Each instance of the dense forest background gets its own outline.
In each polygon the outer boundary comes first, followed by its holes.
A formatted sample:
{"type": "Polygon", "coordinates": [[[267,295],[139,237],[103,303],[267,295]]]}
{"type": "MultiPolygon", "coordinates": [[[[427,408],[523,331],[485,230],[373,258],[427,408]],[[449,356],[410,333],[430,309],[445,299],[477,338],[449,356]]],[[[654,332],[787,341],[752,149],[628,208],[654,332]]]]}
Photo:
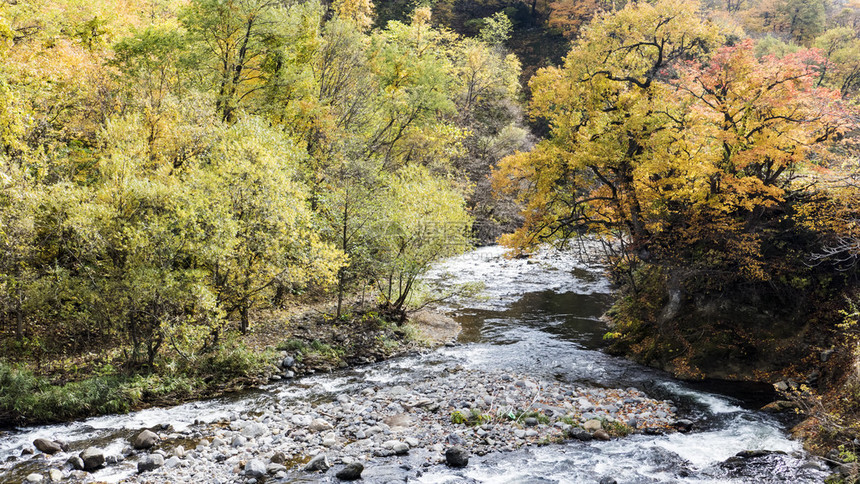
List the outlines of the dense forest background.
{"type": "MultiPolygon", "coordinates": [[[[857,94],[860,89],[860,2],[831,0],[617,1],[589,0],[472,1],[164,0],[124,1],[1,0],[0,5],[0,378],[0,418],[46,420],[114,410],[260,370],[272,355],[244,351],[243,342],[258,323],[289,307],[331,301],[321,317],[329,325],[402,324],[408,308],[445,295],[425,294],[419,277],[434,261],[498,239],[522,252],[587,233],[604,240],[611,274],[622,290],[608,337],[616,350],[684,376],[766,380],[793,376],[798,401],[860,385],[850,368],[857,340],[857,94]],[[813,360],[837,349],[837,355],[821,370],[813,360]]],[[[839,420],[860,407],[856,398],[827,417],[839,420]]]]}

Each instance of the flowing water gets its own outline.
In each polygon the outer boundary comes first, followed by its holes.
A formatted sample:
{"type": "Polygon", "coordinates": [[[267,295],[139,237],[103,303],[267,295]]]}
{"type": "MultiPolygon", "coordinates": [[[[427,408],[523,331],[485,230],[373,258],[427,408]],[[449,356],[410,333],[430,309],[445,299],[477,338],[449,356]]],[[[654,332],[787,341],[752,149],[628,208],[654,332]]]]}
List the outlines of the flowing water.
{"type": "MultiPolygon", "coordinates": [[[[482,370],[510,371],[573,385],[641,389],[654,398],[672,399],[680,415],[697,423],[694,432],[665,435],[637,435],[605,442],[575,442],[472,457],[469,467],[457,470],[437,465],[419,473],[391,474],[401,481],[432,483],[593,483],[609,476],[621,483],[692,482],[772,483],[822,482],[828,473],[822,463],[804,453],[800,444],[787,436],[784,422],[755,409],[772,396],[767,389],[723,386],[718,394],[709,387],[678,382],[668,375],[600,352],[606,327],[600,318],[612,300],[611,289],[598,264],[585,263],[582,254],[545,252],[532,259],[506,259],[499,247],[486,247],[438,265],[426,278],[430,284],[445,289],[463,282],[482,282],[485,286],[481,296],[448,300],[445,309],[463,325],[459,346],[446,347],[430,353],[399,358],[364,367],[272,385],[239,396],[58,425],[29,428],[0,435],[0,482],[18,482],[30,472],[45,470],[46,461],[16,458],[38,437],[66,440],[74,450],[94,445],[118,454],[134,431],[159,424],[171,424],[177,431],[200,422],[210,422],[284,402],[323,401],[372,386],[402,385],[455,365],[482,370]],[[738,452],[767,450],[752,458],[733,458],[738,452]]],[[[92,475],[95,480],[115,482],[134,476],[133,462],[111,466],[92,475]]],[[[318,479],[295,473],[285,482],[314,482],[318,479]]]]}

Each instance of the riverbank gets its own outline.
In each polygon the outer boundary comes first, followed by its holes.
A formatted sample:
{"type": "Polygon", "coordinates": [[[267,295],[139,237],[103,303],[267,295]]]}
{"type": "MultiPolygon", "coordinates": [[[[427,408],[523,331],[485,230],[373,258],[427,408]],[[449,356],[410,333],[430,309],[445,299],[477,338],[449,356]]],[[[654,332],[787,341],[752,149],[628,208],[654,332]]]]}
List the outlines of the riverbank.
{"type": "Polygon", "coordinates": [[[434,350],[419,347],[403,356],[283,380],[284,372],[298,370],[299,359],[294,352],[278,353],[283,378],[234,396],[56,425],[30,428],[0,436],[0,481],[15,483],[52,475],[88,482],[260,482],[338,482],[361,468],[363,482],[538,482],[766,482],[822,482],[827,468],[788,438],[780,421],[728,397],[682,384],[663,373],[603,353],[605,326],[600,318],[610,302],[609,289],[599,272],[560,253],[529,260],[505,258],[501,248],[485,248],[446,262],[427,275],[428,284],[447,285],[481,281],[488,287],[485,296],[446,302],[463,329],[457,344],[444,344],[434,350]],[[69,445],[52,456],[32,449],[37,439],[62,440],[69,445]],[[105,460],[92,472],[71,470],[89,447],[88,458],[105,460]],[[145,428],[151,447],[133,445],[145,428]]]}
{"type": "Polygon", "coordinates": [[[141,371],[130,371],[122,366],[123,348],[116,347],[59,358],[48,364],[37,361],[20,361],[13,365],[0,360],[0,428],[61,422],[112,413],[124,413],[154,407],[162,407],[239,392],[272,381],[331,371],[338,368],[379,361],[423,347],[431,347],[453,340],[459,331],[457,323],[443,315],[421,310],[402,324],[388,321],[376,311],[365,310],[336,320],[327,315],[325,306],[312,305],[285,311],[271,311],[258,315],[249,334],[226,333],[219,346],[198,354],[188,355],[171,350],[152,368],[141,371]],[[293,360],[288,369],[284,367],[285,355],[293,360]]]}
{"type": "MultiPolygon", "coordinates": [[[[89,455],[102,454],[104,463],[89,470],[105,467],[136,470],[138,474],[126,475],[124,482],[170,483],[175,482],[255,482],[266,477],[319,479],[322,474],[339,475],[347,469],[364,469],[364,477],[372,482],[399,481],[421,475],[422,470],[435,465],[466,466],[469,457],[573,440],[608,440],[639,433],[658,434],[691,429],[694,423],[677,419],[673,402],[652,399],[639,390],[592,388],[547,381],[521,374],[464,369],[459,366],[447,366],[406,387],[400,385],[369,387],[357,393],[338,393],[333,400],[316,404],[303,400],[270,406],[247,414],[234,413],[225,418],[180,429],[165,425],[132,433],[122,448],[89,449],[89,455]],[[390,457],[396,459],[401,470],[393,477],[390,457]],[[451,458],[452,448],[459,454],[451,458]]],[[[42,470],[28,474],[35,481],[38,475],[87,481],[92,480],[76,450],[44,455],[42,470]]]]}

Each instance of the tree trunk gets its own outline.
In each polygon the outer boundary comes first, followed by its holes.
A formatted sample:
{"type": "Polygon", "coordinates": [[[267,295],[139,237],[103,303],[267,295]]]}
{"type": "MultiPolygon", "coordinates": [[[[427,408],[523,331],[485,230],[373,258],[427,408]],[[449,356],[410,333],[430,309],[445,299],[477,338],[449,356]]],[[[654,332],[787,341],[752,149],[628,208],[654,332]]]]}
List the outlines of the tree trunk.
{"type": "Polygon", "coordinates": [[[240,310],[240,330],[243,335],[248,333],[249,327],[249,310],[247,304],[243,304],[240,310]]]}

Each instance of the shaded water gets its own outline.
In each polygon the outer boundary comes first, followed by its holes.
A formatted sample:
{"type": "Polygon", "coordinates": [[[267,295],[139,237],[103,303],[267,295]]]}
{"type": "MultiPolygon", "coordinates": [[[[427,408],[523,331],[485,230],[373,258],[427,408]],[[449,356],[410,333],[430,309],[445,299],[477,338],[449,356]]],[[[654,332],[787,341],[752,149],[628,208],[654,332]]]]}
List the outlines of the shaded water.
{"type": "MultiPolygon", "coordinates": [[[[674,380],[666,374],[600,352],[606,327],[600,319],[611,301],[610,287],[597,264],[589,264],[570,254],[544,253],[531,260],[506,260],[500,248],[486,247],[441,264],[427,277],[430,284],[450,287],[460,282],[480,281],[486,285],[483,297],[452,300],[446,309],[463,325],[459,346],[442,348],[431,353],[400,358],[372,365],[267,386],[259,391],[231,398],[197,402],[166,409],[153,409],[122,416],[107,416],[69,424],[30,428],[0,437],[0,482],[16,482],[29,472],[47,468],[45,460],[5,462],[39,437],[64,439],[79,449],[93,444],[118,454],[131,432],[158,424],[170,424],[177,429],[236,416],[248,410],[292,402],[329,400],[340,393],[358,392],[367,387],[409,384],[452,366],[523,373],[568,384],[641,389],[653,397],[672,399],[680,416],[696,421],[696,429],[689,434],[638,435],[606,442],[573,442],[472,458],[469,467],[459,471],[436,465],[419,473],[399,467],[403,460],[381,459],[368,463],[364,481],[376,482],[477,483],[593,483],[610,476],[620,483],[683,482],[821,482],[826,475],[821,464],[804,453],[799,443],[788,438],[783,423],[769,415],[752,409],[760,402],[748,400],[749,391],[730,396],[674,380]],[[780,451],[732,463],[732,456],[746,450],[780,451]]],[[[126,462],[97,472],[92,478],[106,482],[133,478],[135,462],[126,462]]],[[[295,473],[285,482],[315,482],[320,479],[295,473]]]]}

